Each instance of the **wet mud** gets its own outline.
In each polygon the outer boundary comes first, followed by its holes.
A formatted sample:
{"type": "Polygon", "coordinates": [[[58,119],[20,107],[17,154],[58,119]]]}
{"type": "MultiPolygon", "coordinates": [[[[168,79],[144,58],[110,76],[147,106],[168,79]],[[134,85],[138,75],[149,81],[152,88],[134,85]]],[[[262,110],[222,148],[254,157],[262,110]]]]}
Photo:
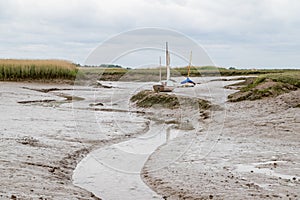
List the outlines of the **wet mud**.
{"type": "Polygon", "coordinates": [[[114,125],[114,121],[118,122],[119,126],[124,126],[128,123],[126,117],[113,109],[109,108],[104,112],[93,109],[88,105],[98,100],[94,100],[95,94],[102,94],[102,89],[91,89],[90,87],[78,86],[74,91],[74,86],[49,84],[27,83],[1,82],[0,89],[0,108],[2,113],[0,117],[0,170],[1,176],[0,199],[101,199],[90,192],[79,187],[73,185],[72,179],[73,171],[80,160],[93,150],[123,141],[127,140],[147,130],[148,126],[146,122],[142,122],[138,123],[138,129],[132,129],[130,134],[124,133],[118,130],[114,125]],[[103,123],[103,127],[99,128],[99,123],[103,123]],[[117,118],[120,114],[122,118],[117,118]],[[92,116],[92,120],[88,119],[92,116]]]}
{"type": "Polygon", "coordinates": [[[166,199],[299,199],[300,189],[300,161],[299,157],[300,137],[299,108],[294,107],[299,103],[300,91],[296,90],[279,96],[275,98],[267,98],[262,100],[233,103],[226,102],[226,115],[220,117],[218,112],[206,121],[211,123],[199,133],[188,151],[167,167],[152,171],[159,165],[174,151],[190,140],[188,136],[176,139],[173,143],[159,147],[150,157],[143,168],[143,180],[155,191],[166,199]]]}
{"type": "MultiPolygon", "coordinates": [[[[2,82],[0,86],[0,108],[2,112],[0,122],[0,168],[1,176],[0,199],[99,199],[116,193],[116,189],[104,184],[122,175],[113,172],[103,180],[98,175],[107,168],[85,168],[89,166],[99,166],[99,161],[94,165],[87,165],[89,159],[92,163],[94,158],[101,158],[106,155],[114,155],[117,159],[119,150],[127,152],[146,150],[146,155],[134,166],[124,157],[124,169],[135,167],[136,176],[128,176],[125,180],[129,181],[123,192],[127,197],[147,193],[151,195],[147,198],[178,199],[299,199],[300,174],[299,137],[300,130],[299,99],[300,95],[299,90],[273,98],[254,101],[227,102],[227,96],[235,91],[223,88],[225,86],[242,80],[224,80],[210,81],[214,78],[204,78],[198,81],[195,90],[177,89],[176,94],[203,98],[223,108],[203,112],[188,110],[181,112],[173,112],[157,107],[144,109],[136,107],[126,100],[140,90],[151,87],[151,83],[147,84],[104,82],[108,87],[78,86],[47,84],[2,82]],[[144,134],[150,133],[154,126],[160,127],[158,133],[162,133],[162,137],[155,133],[159,145],[153,146],[154,142],[141,143],[144,134]],[[81,172],[81,177],[74,182],[73,177],[76,167],[94,172],[94,176],[87,176],[81,172]],[[188,118],[196,113],[200,116],[193,121],[188,118]]],[[[108,156],[105,163],[114,166],[118,160],[108,156]]]]}

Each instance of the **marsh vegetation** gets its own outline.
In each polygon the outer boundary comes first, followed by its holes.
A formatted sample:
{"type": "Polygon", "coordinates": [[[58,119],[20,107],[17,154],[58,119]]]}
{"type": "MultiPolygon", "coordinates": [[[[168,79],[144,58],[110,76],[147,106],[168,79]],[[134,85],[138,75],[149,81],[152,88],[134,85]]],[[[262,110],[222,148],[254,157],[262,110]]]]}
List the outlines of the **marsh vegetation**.
{"type": "Polygon", "coordinates": [[[61,60],[26,60],[4,59],[0,59],[0,80],[5,81],[10,81],[33,80],[40,80],[63,79],[75,79],[78,70],[75,65],[70,62],[61,60]]]}
{"type": "Polygon", "coordinates": [[[240,91],[228,96],[229,100],[234,102],[236,101],[261,99],[265,97],[275,97],[281,94],[296,90],[300,88],[300,70],[296,71],[288,71],[281,73],[273,73],[261,75],[256,78],[250,78],[242,84],[244,84],[244,86],[240,88],[240,91]]]}
{"type": "Polygon", "coordinates": [[[179,107],[184,106],[186,107],[192,105],[197,105],[200,110],[206,110],[210,108],[212,106],[210,102],[202,99],[189,97],[174,95],[176,94],[159,93],[149,90],[143,90],[132,96],[130,100],[135,103],[138,107],[147,108],[158,106],[161,108],[174,109],[181,108],[179,107]]]}

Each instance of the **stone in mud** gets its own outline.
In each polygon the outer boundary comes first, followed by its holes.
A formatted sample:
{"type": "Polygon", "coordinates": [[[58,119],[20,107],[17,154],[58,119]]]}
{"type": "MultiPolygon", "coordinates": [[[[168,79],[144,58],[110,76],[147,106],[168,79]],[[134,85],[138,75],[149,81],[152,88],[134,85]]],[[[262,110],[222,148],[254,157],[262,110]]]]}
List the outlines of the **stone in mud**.
{"type": "Polygon", "coordinates": [[[95,106],[104,106],[104,104],[100,102],[98,103],[92,103],[88,105],[92,107],[95,106]]]}
{"type": "Polygon", "coordinates": [[[25,137],[20,138],[16,140],[17,142],[22,144],[25,145],[34,146],[38,146],[39,141],[38,140],[34,138],[29,136],[25,136],[25,137]]]}
{"type": "Polygon", "coordinates": [[[17,199],[17,196],[13,195],[11,195],[11,199],[17,199]]]}

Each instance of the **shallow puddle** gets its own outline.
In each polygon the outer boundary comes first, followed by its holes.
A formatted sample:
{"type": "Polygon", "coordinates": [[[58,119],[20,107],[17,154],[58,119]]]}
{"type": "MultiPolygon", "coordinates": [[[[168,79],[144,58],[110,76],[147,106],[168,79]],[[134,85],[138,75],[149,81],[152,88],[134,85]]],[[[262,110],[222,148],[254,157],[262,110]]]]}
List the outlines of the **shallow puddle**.
{"type": "Polygon", "coordinates": [[[293,179],[298,180],[300,179],[300,177],[284,174],[278,173],[273,170],[273,168],[264,167],[264,165],[272,164],[273,165],[277,165],[277,163],[286,163],[286,161],[268,161],[266,162],[255,163],[249,164],[240,164],[236,165],[236,171],[240,173],[248,172],[251,173],[256,173],[263,174],[267,176],[272,176],[277,178],[293,180],[293,179]]]}

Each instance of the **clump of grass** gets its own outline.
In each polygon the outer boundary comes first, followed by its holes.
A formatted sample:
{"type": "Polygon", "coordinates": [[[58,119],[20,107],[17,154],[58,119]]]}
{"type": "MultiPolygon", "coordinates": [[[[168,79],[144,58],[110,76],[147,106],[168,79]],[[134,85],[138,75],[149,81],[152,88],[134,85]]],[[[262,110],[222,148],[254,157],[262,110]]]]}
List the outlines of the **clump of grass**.
{"type": "Polygon", "coordinates": [[[250,83],[244,87],[241,88],[239,92],[233,94],[228,96],[229,101],[233,101],[252,100],[261,99],[265,97],[275,97],[281,94],[296,90],[300,87],[300,71],[294,71],[292,72],[286,72],[282,73],[270,74],[261,75],[254,79],[252,79],[250,83]]]}
{"type": "Polygon", "coordinates": [[[138,107],[149,108],[157,104],[164,108],[173,109],[179,108],[180,105],[178,100],[176,96],[175,95],[171,95],[159,93],[156,93],[150,90],[144,90],[131,97],[131,101],[136,103],[136,104],[138,107]]]}
{"type": "Polygon", "coordinates": [[[148,90],[144,90],[132,96],[130,100],[135,103],[138,107],[148,108],[152,107],[158,104],[160,108],[175,109],[180,108],[180,106],[187,106],[191,105],[194,106],[198,104],[199,108],[199,109],[204,110],[211,108],[211,104],[208,101],[196,98],[177,96],[173,94],[161,93],[155,93],[154,91],[148,90]]]}
{"type": "Polygon", "coordinates": [[[254,84],[260,84],[258,83],[262,82],[267,79],[271,79],[273,81],[277,82],[286,83],[294,86],[300,88],[300,71],[295,71],[293,72],[288,72],[276,74],[268,74],[258,77],[254,84]]]}
{"type": "Polygon", "coordinates": [[[0,59],[0,80],[5,81],[33,80],[62,79],[75,79],[78,70],[75,65],[67,61],[59,60],[27,60],[5,59],[0,59]]]}

